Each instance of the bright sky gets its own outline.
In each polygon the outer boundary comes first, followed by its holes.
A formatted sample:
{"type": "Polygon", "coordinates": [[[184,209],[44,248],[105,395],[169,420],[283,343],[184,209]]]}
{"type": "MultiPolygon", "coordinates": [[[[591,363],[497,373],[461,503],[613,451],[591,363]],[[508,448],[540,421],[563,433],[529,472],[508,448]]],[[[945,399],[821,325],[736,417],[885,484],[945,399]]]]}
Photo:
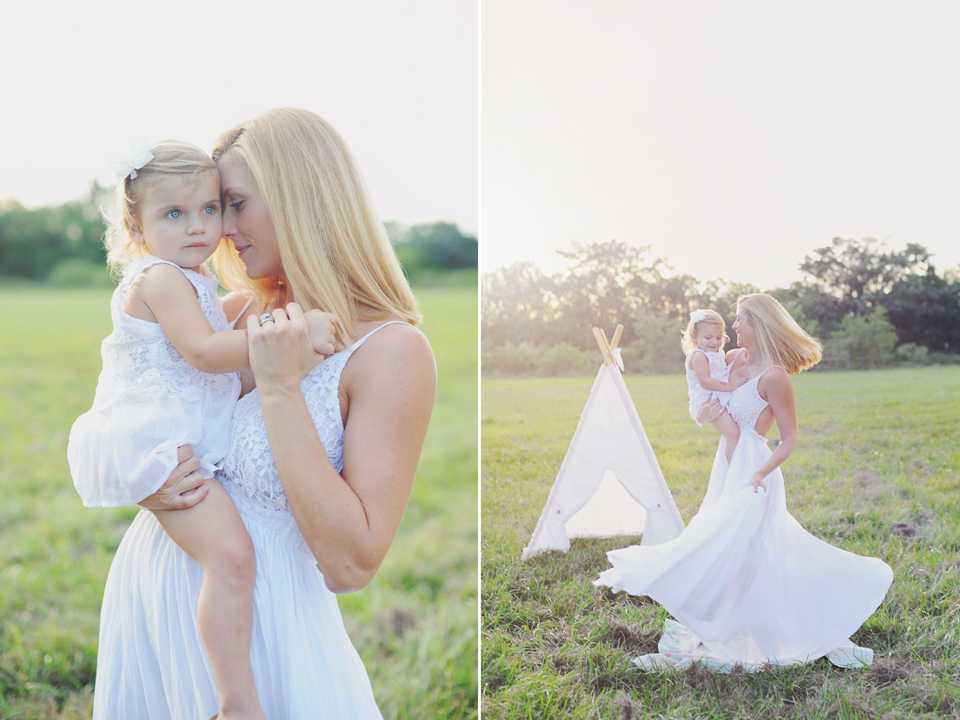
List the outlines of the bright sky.
{"type": "Polygon", "coordinates": [[[483,0],[481,18],[481,269],[487,271],[521,260],[532,260],[549,273],[565,267],[555,250],[576,242],[616,240],[650,246],[677,269],[703,281],[714,278],[753,283],[766,290],[801,278],[797,265],[816,248],[828,245],[833,237],[885,239],[893,250],[917,241],[932,251],[937,268],[957,267],[960,256],[960,3],[871,0],[785,2],[608,0],[595,4],[578,0],[483,0]]]}
{"type": "Polygon", "coordinates": [[[274,106],[301,106],[322,115],[341,132],[357,157],[381,218],[409,223],[449,220],[474,233],[478,228],[478,0],[363,0],[350,2],[281,0],[222,3],[202,0],[143,3],[124,0],[93,0],[74,3],[5,3],[0,11],[0,67],[4,67],[0,122],[3,149],[0,164],[0,198],[13,197],[30,206],[64,201],[86,193],[94,176],[112,183],[111,160],[145,140],[183,139],[208,150],[221,132],[274,106]]]}

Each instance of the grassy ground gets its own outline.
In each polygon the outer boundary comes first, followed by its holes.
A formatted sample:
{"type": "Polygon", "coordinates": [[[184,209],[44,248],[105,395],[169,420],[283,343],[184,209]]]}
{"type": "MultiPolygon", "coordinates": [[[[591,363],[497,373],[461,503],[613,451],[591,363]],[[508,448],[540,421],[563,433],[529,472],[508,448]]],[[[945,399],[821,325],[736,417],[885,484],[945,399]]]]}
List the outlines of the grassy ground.
{"type": "MultiPolygon", "coordinates": [[[[73,420],[91,404],[100,367],[99,342],[110,331],[109,291],[24,288],[0,291],[6,321],[0,327],[0,713],[0,718],[86,718],[90,715],[95,674],[100,602],[108,568],[121,538],[136,510],[84,510],[73,488],[65,458],[67,436],[73,420]]],[[[476,287],[424,289],[419,292],[425,318],[422,328],[433,344],[438,366],[437,402],[410,504],[396,540],[373,583],[361,592],[340,598],[345,621],[370,674],[376,697],[386,718],[429,717],[471,718],[477,716],[477,382],[476,287]]]]}
{"type": "MultiPolygon", "coordinates": [[[[848,551],[881,557],[893,567],[896,579],[884,603],[852,639],[877,651],[874,667],[863,671],[838,670],[822,659],[805,666],[755,674],[714,675],[697,667],[677,672],[643,672],[629,663],[638,653],[655,652],[666,611],[652,601],[593,587],[590,583],[606,566],[605,551],[637,542],[637,538],[574,539],[569,553],[549,552],[522,564],[519,556],[534,529],[591,387],[592,379],[483,381],[482,388],[482,710],[484,718],[927,718],[960,717],[960,448],[960,368],[935,367],[867,372],[803,374],[795,378],[801,433],[799,448],[784,466],[788,508],[811,533],[848,551]]],[[[695,513],[704,492],[718,436],[711,428],[698,429],[688,416],[685,382],[681,376],[630,378],[626,381],[685,522],[695,513]]]]}

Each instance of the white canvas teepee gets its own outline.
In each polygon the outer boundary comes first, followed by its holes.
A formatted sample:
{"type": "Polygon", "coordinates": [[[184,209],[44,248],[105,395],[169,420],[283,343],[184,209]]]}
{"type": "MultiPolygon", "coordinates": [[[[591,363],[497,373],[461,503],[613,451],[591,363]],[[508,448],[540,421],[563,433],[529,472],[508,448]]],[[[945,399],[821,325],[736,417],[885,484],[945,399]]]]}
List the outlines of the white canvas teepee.
{"type": "Polygon", "coordinates": [[[618,366],[616,350],[623,328],[619,325],[610,344],[602,330],[593,329],[604,359],[568,450],[530,542],[523,551],[522,560],[545,550],[569,550],[571,536],[612,536],[620,534],[643,534],[641,545],[659,544],[675,537],[684,529],[684,524],[665,481],[618,366]]]}

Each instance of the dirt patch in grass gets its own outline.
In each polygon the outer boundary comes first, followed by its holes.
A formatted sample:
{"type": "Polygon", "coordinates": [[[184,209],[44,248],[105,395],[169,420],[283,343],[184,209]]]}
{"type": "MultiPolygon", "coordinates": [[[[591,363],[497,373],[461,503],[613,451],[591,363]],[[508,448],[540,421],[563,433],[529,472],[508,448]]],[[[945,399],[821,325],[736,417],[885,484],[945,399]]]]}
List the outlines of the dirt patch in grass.
{"type": "Polygon", "coordinates": [[[625,693],[621,692],[618,697],[618,703],[620,710],[620,720],[632,720],[636,717],[639,717],[643,710],[642,704],[636,703],[625,693]]]}
{"type": "Polygon", "coordinates": [[[638,655],[654,653],[658,652],[658,642],[661,632],[654,630],[646,630],[635,628],[619,622],[613,622],[610,626],[605,638],[606,642],[617,648],[622,649],[629,653],[638,655]]]}
{"type": "Polygon", "coordinates": [[[875,473],[868,471],[863,471],[856,473],[855,478],[861,488],[866,488],[875,485],[879,482],[879,478],[875,473]]]}
{"type": "Polygon", "coordinates": [[[865,677],[872,681],[879,687],[886,687],[909,677],[913,674],[910,663],[898,658],[876,660],[874,664],[865,674],[865,677]]]}

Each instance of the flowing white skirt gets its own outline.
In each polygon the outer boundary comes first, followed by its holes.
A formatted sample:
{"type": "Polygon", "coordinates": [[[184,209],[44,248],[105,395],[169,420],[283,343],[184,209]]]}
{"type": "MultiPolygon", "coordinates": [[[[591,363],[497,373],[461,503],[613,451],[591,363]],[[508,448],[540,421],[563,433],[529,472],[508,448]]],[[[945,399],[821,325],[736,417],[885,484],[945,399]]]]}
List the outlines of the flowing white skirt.
{"type": "MultiPolygon", "coordinates": [[[[123,539],[108,575],[102,610],[93,718],[99,720],[133,718],[140,720],[207,720],[218,712],[218,698],[210,665],[199,636],[196,612],[203,572],[199,564],[168,537],[151,512],[140,511],[123,539]]],[[[257,566],[251,651],[253,671],[261,704],[270,720],[296,720],[381,718],[364,666],[345,632],[335,596],[327,589],[312,557],[294,544],[282,524],[242,513],[256,551],[257,566]]]]}
{"type": "MultiPolygon", "coordinates": [[[[749,478],[772,455],[763,438],[753,431],[743,431],[728,467],[720,444],[706,495],[699,511],[678,538],[660,545],[627,547],[607,553],[613,567],[601,573],[595,584],[653,598],[686,627],[666,629],[678,636],[675,650],[666,657],[666,665],[701,659],[714,666],[757,668],[769,665],[811,661],[850,644],[849,637],[880,605],[892,581],[892,569],[880,559],[858,556],[825,543],[806,532],[786,509],[783,477],[779,468],[765,478],[766,491],[753,492],[749,478]]],[[[851,650],[859,663],[867,663],[870,654],[851,650]]],[[[657,658],[637,664],[661,664],[657,658]]]]}

